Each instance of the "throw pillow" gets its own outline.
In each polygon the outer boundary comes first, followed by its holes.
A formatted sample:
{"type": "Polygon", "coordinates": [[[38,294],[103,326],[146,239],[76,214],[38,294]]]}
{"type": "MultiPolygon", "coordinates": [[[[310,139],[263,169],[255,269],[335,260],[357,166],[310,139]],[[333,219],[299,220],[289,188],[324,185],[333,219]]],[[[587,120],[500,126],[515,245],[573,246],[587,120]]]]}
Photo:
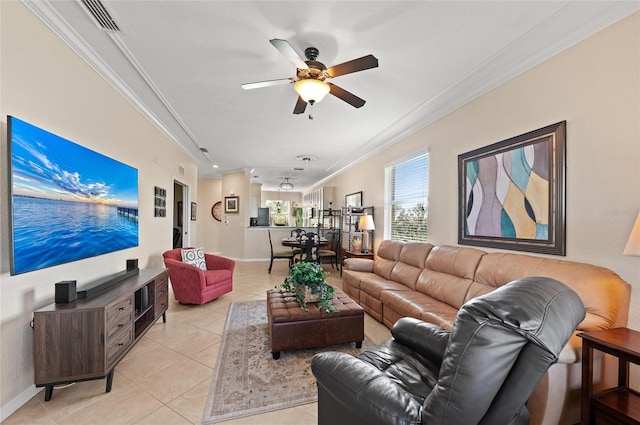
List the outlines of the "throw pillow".
{"type": "Polygon", "coordinates": [[[188,249],[184,249],[181,251],[182,257],[182,262],[193,265],[199,268],[204,271],[207,270],[203,246],[198,248],[188,249]]]}

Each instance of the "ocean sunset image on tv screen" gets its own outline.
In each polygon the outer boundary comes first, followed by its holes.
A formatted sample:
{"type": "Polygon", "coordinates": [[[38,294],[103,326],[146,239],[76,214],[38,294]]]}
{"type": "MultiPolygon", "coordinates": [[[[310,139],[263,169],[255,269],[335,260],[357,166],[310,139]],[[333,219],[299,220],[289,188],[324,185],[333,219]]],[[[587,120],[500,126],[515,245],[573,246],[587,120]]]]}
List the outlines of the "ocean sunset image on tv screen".
{"type": "Polygon", "coordinates": [[[14,117],[8,116],[8,138],[10,142],[12,250],[11,274],[19,274],[128,248],[138,246],[138,170],[107,157],[14,117]]]}

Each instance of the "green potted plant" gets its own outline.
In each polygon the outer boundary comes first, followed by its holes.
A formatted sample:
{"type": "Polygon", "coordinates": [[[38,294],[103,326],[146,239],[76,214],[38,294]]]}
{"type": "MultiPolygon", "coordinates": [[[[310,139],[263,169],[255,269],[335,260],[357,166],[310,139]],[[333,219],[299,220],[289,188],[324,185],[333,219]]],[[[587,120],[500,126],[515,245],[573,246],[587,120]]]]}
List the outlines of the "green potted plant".
{"type": "Polygon", "coordinates": [[[318,263],[310,262],[299,262],[290,268],[289,272],[289,276],[285,278],[282,288],[290,292],[294,293],[302,310],[308,311],[307,302],[318,302],[319,309],[329,312],[336,312],[337,310],[331,301],[334,294],[334,288],[325,281],[327,274],[318,263]]]}

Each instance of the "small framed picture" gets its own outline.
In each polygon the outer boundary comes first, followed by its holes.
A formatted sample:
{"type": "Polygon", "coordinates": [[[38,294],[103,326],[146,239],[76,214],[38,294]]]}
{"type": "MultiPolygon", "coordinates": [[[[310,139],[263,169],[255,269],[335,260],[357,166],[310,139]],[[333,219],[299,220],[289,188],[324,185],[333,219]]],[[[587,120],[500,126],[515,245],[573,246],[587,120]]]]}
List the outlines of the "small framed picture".
{"type": "Polygon", "coordinates": [[[225,197],[225,213],[239,213],[239,197],[237,196],[227,196],[229,197],[225,197]]]}
{"type": "Polygon", "coordinates": [[[154,189],[154,217],[166,217],[166,190],[162,188],[155,186],[154,189]]]}
{"type": "Polygon", "coordinates": [[[195,202],[191,202],[191,221],[195,221],[196,219],[197,208],[197,204],[195,202]]]}

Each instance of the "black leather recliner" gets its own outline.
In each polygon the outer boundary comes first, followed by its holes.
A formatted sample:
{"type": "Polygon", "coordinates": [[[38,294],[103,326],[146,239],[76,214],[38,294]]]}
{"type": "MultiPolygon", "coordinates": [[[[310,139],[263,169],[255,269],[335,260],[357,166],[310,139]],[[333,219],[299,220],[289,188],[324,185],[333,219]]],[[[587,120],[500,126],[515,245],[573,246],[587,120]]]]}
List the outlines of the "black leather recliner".
{"type": "Polygon", "coordinates": [[[558,355],[585,314],[584,306],[577,294],[561,282],[545,277],[529,277],[512,282],[492,292],[469,301],[458,311],[452,331],[412,318],[402,318],[391,328],[392,338],[356,357],[343,353],[327,352],[315,355],[312,360],[312,370],[318,381],[318,413],[320,425],[360,424],[517,425],[530,423],[525,404],[538,382],[558,355]]]}

